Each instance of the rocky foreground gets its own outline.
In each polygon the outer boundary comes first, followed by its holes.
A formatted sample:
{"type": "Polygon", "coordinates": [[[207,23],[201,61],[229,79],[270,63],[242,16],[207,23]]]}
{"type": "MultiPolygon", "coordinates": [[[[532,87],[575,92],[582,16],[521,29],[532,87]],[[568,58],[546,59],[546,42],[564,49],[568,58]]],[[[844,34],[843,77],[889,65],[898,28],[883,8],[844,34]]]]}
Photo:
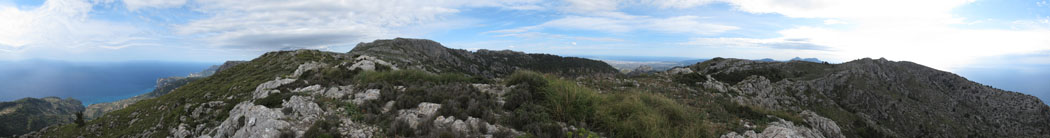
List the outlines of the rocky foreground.
{"type": "Polygon", "coordinates": [[[648,71],[625,75],[603,62],[586,59],[506,51],[479,50],[475,52],[446,48],[430,40],[398,38],[359,44],[354,50],[344,53],[305,50],[270,52],[251,61],[224,69],[211,76],[193,81],[159,97],[141,100],[81,125],[68,124],[50,127],[23,137],[375,137],[1043,137],[1050,137],[1050,107],[1032,96],[991,88],[952,74],[909,62],[897,62],[884,59],[862,59],[840,64],[828,64],[798,61],[772,62],[718,58],[665,71],[648,71]]]}

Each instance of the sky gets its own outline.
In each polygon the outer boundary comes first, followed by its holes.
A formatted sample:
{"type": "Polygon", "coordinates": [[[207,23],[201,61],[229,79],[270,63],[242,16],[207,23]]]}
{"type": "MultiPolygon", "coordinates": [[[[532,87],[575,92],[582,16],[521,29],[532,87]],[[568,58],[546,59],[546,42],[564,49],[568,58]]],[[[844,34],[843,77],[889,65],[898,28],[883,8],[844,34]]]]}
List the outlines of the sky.
{"type": "Polygon", "coordinates": [[[649,56],[695,58],[727,57],[751,59],[770,58],[783,60],[795,57],[814,57],[835,63],[867,57],[914,62],[942,70],[956,72],[1008,65],[1026,65],[1027,70],[1049,70],[1050,60],[1050,0],[721,0],[45,0],[0,0],[0,60],[40,59],[70,61],[162,61],[217,62],[228,60],[249,60],[269,51],[307,48],[345,52],[362,42],[399,37],[432,39],[452,48],[472,50],[481,49],[507,49],[519,51],[565,55],[649,56]]]}

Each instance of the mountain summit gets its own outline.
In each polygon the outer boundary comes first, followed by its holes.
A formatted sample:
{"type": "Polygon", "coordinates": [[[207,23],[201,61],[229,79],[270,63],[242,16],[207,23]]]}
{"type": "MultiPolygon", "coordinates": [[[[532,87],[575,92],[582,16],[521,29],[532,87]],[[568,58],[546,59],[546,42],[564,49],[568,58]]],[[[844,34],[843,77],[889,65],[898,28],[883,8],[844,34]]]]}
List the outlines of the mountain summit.
{"type": "Polygon", "coordinates": [[[211,76],[195,80],[158,97],[139,101],[81,125],[57,125],[25,136],[32,137],[394,137],[1050,137],[1050,108],[1032,96],[991,88],[952,74],[909,62],[898,62],[881,59],[862,59],[840,64],[829,64],[806,62],[772,62],[719,58],[645,75],[624,75],[603,62],[587,59],[510,51],[479,50],[475,52],[446,48],[431,40],[397,38],[358,44],[352,51],[345,53],[304,50],[270,52],[250,61],[220,70],[211,76]]]}

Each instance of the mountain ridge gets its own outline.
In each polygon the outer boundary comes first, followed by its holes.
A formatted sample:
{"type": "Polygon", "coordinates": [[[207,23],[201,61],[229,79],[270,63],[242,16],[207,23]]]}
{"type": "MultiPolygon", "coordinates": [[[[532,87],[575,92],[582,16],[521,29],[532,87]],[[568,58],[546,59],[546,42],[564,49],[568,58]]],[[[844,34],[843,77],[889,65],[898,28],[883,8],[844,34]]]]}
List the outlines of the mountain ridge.
{"type": "Polygon", "coordinates": [[[803,62],[765,62],[749,60],[718,58],[647,75],[629,76],[619,74],[607,64],[598,61],[510,51],[481,50],[474,52],[446,48],[430,40],[396,38],[360,44],[354,50],[344,53],[307,50],[269,52],[246,63],[234,66],[206,78],[191,82],[160,97],[143,100],[89,122],[85,126],[65,125],[52,127],[24,136],[33,137],[312,137],[330,136],[355,137],[591,137],[765,137],[780,136],[803,137],[1050,137],[1050,108],[1032,96],[991,88],[952,74],[913,63],[866,58],[839,64],[803,62]],[[547,64],[576,66],[535,66],[547,64]]]}

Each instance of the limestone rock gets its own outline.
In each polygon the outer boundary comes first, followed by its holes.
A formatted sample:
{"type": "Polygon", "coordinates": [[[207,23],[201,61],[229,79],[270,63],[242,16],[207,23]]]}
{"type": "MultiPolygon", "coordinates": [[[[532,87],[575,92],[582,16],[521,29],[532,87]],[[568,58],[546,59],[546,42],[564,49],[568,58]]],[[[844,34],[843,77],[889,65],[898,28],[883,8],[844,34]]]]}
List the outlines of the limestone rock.
{"type": "Polygon", "coordinates": [[[276,88],[282,85],[290,83],[296,81],[296,79],[281,79],[277,78],[277,79],[270,81],[265,82],[256,87],[255,91],[253,91],[253,98],[256,99],[264,98],[268,96],[273,93],[280,93],[280,91],[278,90],[273,90],[276,88]]]}
{"type": "Polygon", "coordinates": [[[399,70],[399,68],[390,63],[371,56],[365,55],[360,55],[359,57],[355,58],[355,63],[348,68],[351,70],[358,70],[358,69],[366,71],[373,71],[377,69],[375,65],[382,65],[388,67],[389,67],[393,70],[399,70]]]}
{"type": "Polygon", "coordinates": [[[826,118],[806,109],[800,114],[804,119],[807,124],[816,131],[821,132],[824,137],[831,138],[845,138],[840,129],[841,129],[833,120],[826,118]]]}
{"type": "Polygon", "coordinates": [[[322,93],[321,94],[322,96],[332,98],[340,99],[344,97],[353,93],[353,85],[348,85],[346,86],[341,86],[331,87],[322,93]]]}
{"type": "Polygon", "coordinates": [[[748,131],[743,134],[739,134],[735,132],[731,132],[727,134],[721,136],[721,138],[826,138],[819,132],[815,131],[812,129],[801,126],[796,126],[791,122],[781,119],[776,122],[772,122],[764,129],[762,133],[756,133],[752,131],[748,131]]]}
{"type": "Polygon", "coordinates": [[[327,64],[314,61],[312,61],[299,65],[298,67],[293,73],[291,77],[293,78],[297,78],[307,71],[317,70],[318,69],[328,66],[327,64]]]}
{"type": "Polygon", "coordinates": [[[289,127],[290,123],[283,120],[284,116],[278,109],[270,109],[261,105],[255,105],[250,102],[242,102],[229,111],[229,117],[216,128],[216,133],[211,137],[220,138],[224,138],[228,137],[233,138],[245,138],[268,137],[276,137],[281,135],[280,129],[289,127]]]}
{"type": "Polygon", "coordinates": [[[378,99],[380,95],[380,90],[378,89],[369,89],[362,93],[358,93],[354,95],[354,99],[352,101],[356,104],[362,104],[366,101],[378,99]]]}
{"type": "Polygon", "coordinates": [[[437,110],[441,108],[441,104],[423,102],[418,105],[417,108],[411,109],[407,109],[399,110],[396,119],[397,120],[406,122],[412,128],[416,128],[420,124],[428,120],[434,116],[437,110]]]}

